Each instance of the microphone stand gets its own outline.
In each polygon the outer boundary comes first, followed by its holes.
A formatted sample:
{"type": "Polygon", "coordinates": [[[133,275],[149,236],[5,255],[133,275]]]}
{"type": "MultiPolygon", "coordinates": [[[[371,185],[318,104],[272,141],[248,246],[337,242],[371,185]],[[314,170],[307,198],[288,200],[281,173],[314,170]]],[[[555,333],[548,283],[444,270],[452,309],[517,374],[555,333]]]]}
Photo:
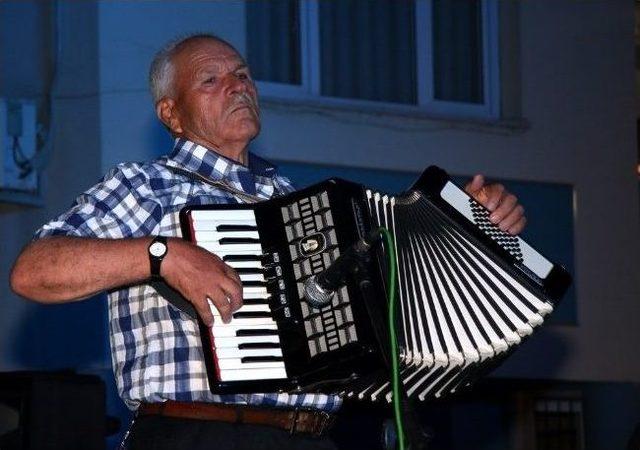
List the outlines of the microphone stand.
{"type": "MultiPolygon", "coordinates": [[[[371,324],[379,344],[384,363],[391,380],[391,372],[392,368],[390,358],[391,352],[388,326],[384,314],[385,308],[380,308],[376,301],[378,296],[370,274],[371,257],[368,252],[358,253],[351,266],[350,275],[353,279],[363,299],[370,318],[371,324]]],[[[400,383],[401,416],[410,450],[427,450],[427,444],[431,437],[421,428],[414,409],[407,394],[404,383],[400,383]]]]}

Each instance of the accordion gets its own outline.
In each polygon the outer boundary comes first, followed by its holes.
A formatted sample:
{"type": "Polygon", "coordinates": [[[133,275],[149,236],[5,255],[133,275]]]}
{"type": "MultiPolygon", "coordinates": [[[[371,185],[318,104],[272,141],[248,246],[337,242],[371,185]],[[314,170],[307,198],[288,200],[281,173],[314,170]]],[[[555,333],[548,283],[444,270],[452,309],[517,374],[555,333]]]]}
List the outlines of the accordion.
{"type": "Polygon", "coordinates": [[[395,238],[399,304],[398,335],[402,381],[409,396],[424,400],[458,391],[496,366],[543,322],[570,285],[570,275],[560,266],[549,261],[524,240],[501,231],[488,220],[488,211],[453,183],[444,171],[431,165],[407,192],[393,197],[341,179],[331,179],[289,195],[254,204],[187,206],[179,213],[183,237],[218,255],[238,272],[242,282],[244,302],[229,324],[223,324],[213,306],[215,322],[211,328],[199,323],[210,388],[213,393],[289,391],[318,391],[335,392],[363,400],[390,399],[391,393],[385,370],[386,346],[379,329],[387,313],[386,256],[381,248],[366,269],[373,287],[366,296],[358,286],[356,275],[348,277],[346,285],[337,291],[329,304],[315,308],[304,299],[304,282],[331,265],[348,247],[376,227],[385,226],[395,238]]]}

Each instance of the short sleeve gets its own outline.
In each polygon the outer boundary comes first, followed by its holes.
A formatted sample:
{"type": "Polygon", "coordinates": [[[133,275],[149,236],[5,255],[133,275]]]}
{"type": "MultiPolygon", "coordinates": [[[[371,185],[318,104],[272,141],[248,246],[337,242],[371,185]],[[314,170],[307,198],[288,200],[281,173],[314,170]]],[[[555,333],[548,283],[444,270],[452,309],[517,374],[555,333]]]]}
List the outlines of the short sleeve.
{"type": "Polygon", "coordinates": [[[149,178],[139,163],[123,163],[111,169],[100,182],[79,196],[68,210],[36,231],[34,238],[38,239],[46,236],[63,235],[70,236],[106,238],[110,239],[146,236],[152,234],[159,225],[163,213],[161,204],[155,197],[151,188],[149,178]]]}

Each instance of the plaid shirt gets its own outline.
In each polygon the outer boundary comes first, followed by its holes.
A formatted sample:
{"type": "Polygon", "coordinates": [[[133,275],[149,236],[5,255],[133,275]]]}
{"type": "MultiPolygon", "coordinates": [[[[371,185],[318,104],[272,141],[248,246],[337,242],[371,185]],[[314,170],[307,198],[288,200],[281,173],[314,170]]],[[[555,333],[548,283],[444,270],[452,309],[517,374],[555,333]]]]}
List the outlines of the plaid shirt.
{"type": "MultiPolygon", "coordinates": [[[[236,189],[268,200],[273,194],[285,194],[294,191],[290,182],[276,173],[275,166],[249,153],[249,165],[245,167],[189,141],[177,139],[172,154],[147,163],[123,163],[110,170],[102,181],[79,196],[69,210],[37,231],[36,238],[57,235],[92,237],[113,239],[141,237],[150,235],[181,236],[178,214],[185,205],[237,203],[243,201],[229,192],[171,170],[168,166],[177,166],[212,180],[222,180],[236,189]]],[[[112,362],[119,393],[130,409],[136,409],[140,402],[160,402],[165,400],[218,402],[286,407],[294,406],[332,411],[340,407],[341,399],[336,395],[274,393],[225,395],[213,395],[209,390],[197,322],[169,303],[146,283],[108,292],[110,336],[112,362]]]]}

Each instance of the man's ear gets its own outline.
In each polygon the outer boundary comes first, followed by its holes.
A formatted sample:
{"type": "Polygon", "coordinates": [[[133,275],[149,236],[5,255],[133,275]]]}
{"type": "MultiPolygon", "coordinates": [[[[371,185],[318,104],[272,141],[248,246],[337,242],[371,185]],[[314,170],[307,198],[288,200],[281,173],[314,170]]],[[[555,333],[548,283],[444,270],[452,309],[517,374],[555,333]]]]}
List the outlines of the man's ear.
{"type": "Polygon", "coordinates": [[[156,105],[156,113],[159,120],[175,135],[180,135],[183,131],[176,107],[175,101],[171,98],[165,97],[158,101],[156,105]]]}

